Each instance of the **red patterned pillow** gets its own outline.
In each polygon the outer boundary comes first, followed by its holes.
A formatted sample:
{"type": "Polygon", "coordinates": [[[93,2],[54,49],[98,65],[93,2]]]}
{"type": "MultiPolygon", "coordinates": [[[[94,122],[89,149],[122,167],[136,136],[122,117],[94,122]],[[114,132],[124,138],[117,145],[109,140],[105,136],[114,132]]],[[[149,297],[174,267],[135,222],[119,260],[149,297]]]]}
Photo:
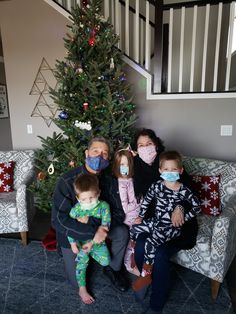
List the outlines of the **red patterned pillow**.
{"type": "Polygon", "coordinates": [[[14,165],[14,161],[10,161],[8,162],[4,162],[0,163],[0,192],[12,192],[13,190],[14,165]]]}
{"type": "Polygon", "coordinates": [[[193,175],[192,177],[195,184],[195,187],[197,191],[198,191],[200,196],[201,206],[202,213],[215,216],[219,215],[221,212],[220,198],[219,189],[220,176],[209,176],[193,175]]]}

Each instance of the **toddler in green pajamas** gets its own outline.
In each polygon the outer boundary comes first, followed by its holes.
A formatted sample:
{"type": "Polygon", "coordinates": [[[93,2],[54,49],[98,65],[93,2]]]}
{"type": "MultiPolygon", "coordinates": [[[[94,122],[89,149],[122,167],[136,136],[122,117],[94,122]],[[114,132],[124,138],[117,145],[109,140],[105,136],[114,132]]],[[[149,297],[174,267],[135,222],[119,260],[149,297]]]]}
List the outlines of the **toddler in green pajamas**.
{"type": "MultiPolygon", "coordinates": [[[[111,218],[109,206],[105,201],[98,200],[100,194],[98,178],[94,175],[85,173],[77,176],[74,183],[74,187],[78,202],[70,211],[70,217],[76,219],[82,223],[87,223],[88,217],[92,216],[101,219],[101,225],[108,231],[110,226],[111,218]]],[[[108,249],[105,242],[99,243],[95,243],[92,239],[87,241],[78,241],[70,237],[68,237],[73,252],[77,254],[76,261],[76,277],[79,288],[79,294],[82,300],[86,304],[92,304],[95,300],[88,292],[86,288],[86,271],[90,256],[97,261],[100,265],[105,266],[109,265],[110,257],[108,249]]]]}

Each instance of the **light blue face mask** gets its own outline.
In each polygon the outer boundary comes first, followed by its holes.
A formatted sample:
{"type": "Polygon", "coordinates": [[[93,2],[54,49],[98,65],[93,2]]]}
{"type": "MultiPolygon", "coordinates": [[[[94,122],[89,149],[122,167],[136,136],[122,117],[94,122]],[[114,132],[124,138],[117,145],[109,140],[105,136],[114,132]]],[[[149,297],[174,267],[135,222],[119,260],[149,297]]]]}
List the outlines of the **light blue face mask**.
{"type": "Polygon", "coordinates": [[[160,176],[161,178],[165,180],[165,181],[174,182],[180,179],[180,177],[179,172],[172,172],[164,171],[160,176]]]}
{"type": "Polygon", "coordinates": [[[127,176],[129,173],[129,167],[124,165],[120,165],[120,174],[123,176],[127,176]]]}

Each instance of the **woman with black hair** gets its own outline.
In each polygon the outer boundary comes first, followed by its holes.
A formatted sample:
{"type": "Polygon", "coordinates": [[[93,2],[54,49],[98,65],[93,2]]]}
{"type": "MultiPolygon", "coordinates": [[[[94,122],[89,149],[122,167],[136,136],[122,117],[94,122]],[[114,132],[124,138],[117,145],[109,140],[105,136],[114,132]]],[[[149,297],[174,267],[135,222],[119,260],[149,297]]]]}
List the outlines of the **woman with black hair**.
{"type": "MultiPolygon", "coordinates": [[[[162,245],[157,248],[153,267],[151,288],[150,305],[148,311],[145,313],[157,313],[162,310],[166,302],[170,286],[170,258],[181,249],[190,249],[195,245],[198,228],[196,218],[184,223],[184,212],[188,212],[190,204],[183,202],[174,209],[171,219],[173,225],[177,227],[182,226],[181,236],[162,245]]],[[[141,199],[146,193],[151,184],[160,179],[159,166],[159,154],[166,149],[165,148],[161,139],[157,137],[154,131],[150,129],[142,129],[137,132],[134,140],[133,149],[138,153],[134,159],[134,188],[137,199],[141,199]]],[[[144,256],[144,245],[148,234],[141,234],[136,242],[135,251],[135,261],[138,268],[141,272],[144,256]]],[[[191,178],[184,170],[180,178],[180,182],[187,186],[192,190],[193,190],[191,178]]],[[[147,287],[135,292],[136,299],[142,302],[146,295],[147,287]]],[[[154,205],[151,202],[149,210],[149,215],[153,213],[154,205]]]]}

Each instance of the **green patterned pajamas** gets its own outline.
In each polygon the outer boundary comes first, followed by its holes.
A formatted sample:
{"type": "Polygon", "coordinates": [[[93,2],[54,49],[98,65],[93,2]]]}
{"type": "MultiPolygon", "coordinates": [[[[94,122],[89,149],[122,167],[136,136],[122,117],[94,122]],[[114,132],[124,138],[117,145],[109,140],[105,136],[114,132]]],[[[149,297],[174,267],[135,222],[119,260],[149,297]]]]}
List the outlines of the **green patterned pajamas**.
{"type": "MultiPolygon", "coordinates": [[[[86,270],[88,265],[89,259],[89,255],[101,265],[105,266],[109,265],[110,261],[110,255],[107,247],[105,243],[97,244],[93,244],[92,248],[91,248],[90,252],[86,253],[82,250],[82,246],[87,243],[91,241],[92,239],[88,241],[77,241],[71,237],[67,237],[70,243],[76,243],[79,251],[75,260],[76,262],[76,277],[79,287],[86,286],[86,270]]],[[[75,219],[81,217],[87,216],[91,216],[102,219],[101,225],[109,226],[111,219],[110,213],[109,206],[106,202],[100,201],[96,207],[90,210],[81,210],[79,203],[78,203],[71,209],[70,213],[70,217],[75,219]]]]}
{"type": "Polygon", "coordinates": [[[86,253],[81,249],[77,256],[75,260],[77,262],[76,267],[76,277],[79,287],[86,286],[86,270],[88,265],[89,259],[89,255],[101,265],[104,266],[108,266],[110,261],[110,257],[108,249],[105,243],[106,242],[99,244],[94,244],[90,252],[86,253]]]}

